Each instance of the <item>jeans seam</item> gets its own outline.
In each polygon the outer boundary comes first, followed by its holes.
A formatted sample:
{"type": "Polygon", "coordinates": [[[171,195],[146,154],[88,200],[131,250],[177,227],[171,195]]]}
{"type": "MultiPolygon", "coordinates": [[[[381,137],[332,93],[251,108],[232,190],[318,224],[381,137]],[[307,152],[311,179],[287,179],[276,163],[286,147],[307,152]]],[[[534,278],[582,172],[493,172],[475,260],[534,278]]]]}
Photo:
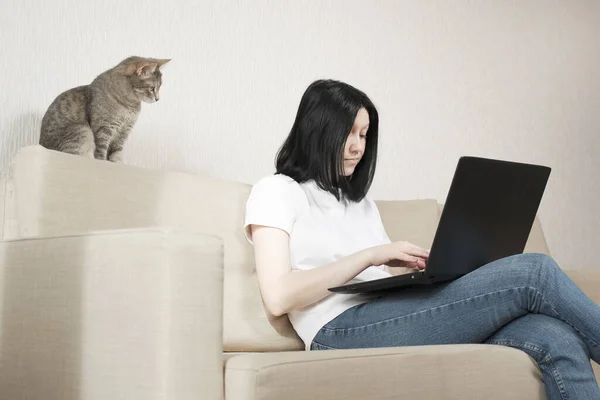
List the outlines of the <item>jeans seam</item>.
{"type": "Polygon", "coordinates": [[[320,330],[330,332],[342,332],[342,333],[374,326],[378,326],[386,323],[399,321],[399,320],[420,314],[448,307],[465,302],[494,294],[497,294],[514,290],[518,290],[527,288],[531,288],[527,286],[511,288],[497,291],[490,292],[483,294],[466,298],[453,302],[445,304],[435,307],[404,315],[397,317],[390,318],[380,321],[375,322],[368,324],[358,326],[354,326],[349,328],[330,328],[325,326],[320,330]]]}
{"type": "Polygon", "coordinates": [[[558,317],[558,319],[569,325],[572,328],[580,335],[585,339],[589,341],[592,344],[597,347],[600,347],[600,345],[586,335],[575,327],[574,325],[563,316],[548,302],[543,294],[536,288],[531,288],[536,291],[536,293],[540,296],[542,300],[558,317]]]}
{"type": "Polygon", "coordinates": [[[338,350],[337,348],[325,345],[324,345],[320,343],[315,340],[313,340],[312,343],[327,350],[338,350]]]}
{"type": "Polygon", "coordinates": [[[498,345],[515,348],[521,350],[526,349],[530,351],[538,353],[543,356],[539,362],[536,359],[536,363],[540,364],[544,363],[549,365],[551,373],[558,388],[562,399],[567,400],[569,399],[563,380],[557,367],[550,353],[537,345],[525,342],[519,342],[511,340],[491,340],[486,342],[486,344],[498,345]]]}
{"type": "MultiPolygon", "coordinates": [[[[572,323],[567,320],[566,317],[557,312],[555,308],[547,301],[545,296],[537,288],[533,288],[540,297],[545,304],[558,316],[558,319],[564,322],[570,326],[580,335],[586,340],[596,347],[600,347],[600,345],[586,335],[575,327],[572,323]]],[[[542,281],[541,276],[542,272],[542,268],[538,268],[538,277],[540,281],[542,281]]],[[[537,265],[534,263],[527,264],[532,266],[537,265]]],[[[560,272],[560,268],[555,264],[556,270],[557,268],[560,272]]],[[[537,264],[545,264],[547,261],[542,262],[537,264]]]]}

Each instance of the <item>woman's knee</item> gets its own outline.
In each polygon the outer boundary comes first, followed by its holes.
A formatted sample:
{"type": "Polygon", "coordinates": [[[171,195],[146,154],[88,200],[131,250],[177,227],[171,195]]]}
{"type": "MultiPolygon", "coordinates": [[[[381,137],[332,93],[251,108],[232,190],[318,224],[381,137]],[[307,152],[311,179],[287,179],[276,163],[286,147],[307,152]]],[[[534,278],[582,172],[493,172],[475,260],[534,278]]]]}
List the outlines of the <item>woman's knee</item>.
{"type": "Polygon", "coordinates": [[[539,253],[525,253],[514,256],[515,257],[513,261],[516,268],[528,273],[529,277],[536,277],[535,282],[541,281],[545,281],[544,277],[549,277],[561,272],[560,268],[553,258],[548,255],[539,253]]]}
{"type": "Polygon", "coordinates": [[[559,268],[553,258],[548,255],[540,253],[522,253],[497,260],[489,264],[489,267],[502,271],[511,270],[515,272],[525,272],[530,271],[533,269],[538,269],[555,270],[559,268]]]}
{"type": "Polygon", "coordinates": [[[575,329],[568,324],[556,318],[540,314],[528,314],[509,323],[490,338],[487,343],[506,345],[526,351],[539,362],[551,359],[555,361],[559,358],[577,358],[582,360],[589,360],[589,356],[587,346],[575,329]]]}
{"type": "Polygon", "coordinates": [[[521,263],[526,264],[534,266],[538,266],[544,268],[559,268],[557,264],[554,259],[550,256],[546,254],[540,253],[525,253],[514,256],[521,263]]]}

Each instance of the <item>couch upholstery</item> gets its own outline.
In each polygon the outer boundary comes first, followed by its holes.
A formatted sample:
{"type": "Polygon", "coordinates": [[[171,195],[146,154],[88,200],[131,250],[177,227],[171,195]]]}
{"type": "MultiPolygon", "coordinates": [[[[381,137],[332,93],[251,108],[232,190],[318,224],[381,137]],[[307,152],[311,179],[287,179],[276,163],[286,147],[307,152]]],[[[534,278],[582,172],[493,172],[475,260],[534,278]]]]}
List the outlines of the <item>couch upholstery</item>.
{"type": "Polygon", "coordinates": [[[225,247],[224,262],[224,347],[226,351],[265,351],[302,349],[301,341],[294,333],[286,317],[268,319],[264,312],[255,277],[252,247],[246,241],[242,229],[246,199],[251,189],[250,185],[185,174],[160,172],[141,168],[129,167],[46,150],[38,145],[21,150],[14,159],[13,170],[19,230],[20,237],[59,235],[97,230],[155,226],[167,226],[189,231],[207,233],[222,238],[225,247]]]}
{"type": "Polygon", "coordinates": [[[107,400],[145,399],[149,400],[219,398],[222,392],[221,344],[222,332],[222,264],[223,248],[221,239],[198,234],[151,228],[100,232],[40,238],[0,240],[0,398],[19,400],[107,400]],[[190,343],[208,343],[212,346],[191,346],[190,343]]]}
{"type": "Polygon", "coordinates": [[[300,357],[297,352],[252,355],[233,357],[228,360],[225,375],[226,399],[315,399],[324,400],[347,399],[475,399],[501,398],[506,399],[539,399],[544,393],[540,372],[533,360],[524,353],[503,347],[478,345],[458,345],[454,346],[424,346],[377,349],[318,351],[303,353],[300,357]],[[498,397],[491,397],[494,393],[502,395],[498,397]]]}
{"type": "MultiPolygon", "coordinates": [[[[12,165],[11,176],[0,185],[5,200],[2,231],[6,237],[30,237],[81,234],[107,229],[123,229],[162,226],[221,238],[224,248],[223,328],[224,390],[227,399],[280,399],[284,396],[291,399],[319,398],[370,399],[404,398],[441,399],[543,399],[543,388],[539,371],[531,359],[517,350],[480,345],[409,347],[343,351],[305,352],[286,317],[275,318],[266,314],[260,296],[254,268],[252,248],[245,240],[242,230],[244,207],[251,185],[192,175],[163,172],[93,160],[45,150],[37,145],[20,150],[12,165]],[[380,378],[383,386],[373,386],[380,378]]],[[[442,207],[436,200],[376,201],[391,240],[408,240],[424,247],[430,247],[442,207]]],[[[536,220],[526,248],[527,252],[549,253],[540,223],[536,220]]],[[[600,288],[590,282],[600,282],[600,273],[587,271],[574,274],[584,288],[600,301],[600,288]]],[[[189,339],[180,346],[197,347],[199,342],[189,339]]],[[[212,304],[219,306],[216,298],[212,304]]]]}

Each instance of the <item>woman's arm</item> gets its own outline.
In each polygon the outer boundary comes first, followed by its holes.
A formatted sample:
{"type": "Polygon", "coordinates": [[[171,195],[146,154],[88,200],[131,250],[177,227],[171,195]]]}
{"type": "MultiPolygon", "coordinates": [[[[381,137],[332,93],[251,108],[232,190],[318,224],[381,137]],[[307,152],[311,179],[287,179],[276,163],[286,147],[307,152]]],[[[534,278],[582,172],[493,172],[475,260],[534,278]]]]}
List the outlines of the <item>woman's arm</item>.
{"type": "Polygon", "coordinates": [[[330,295],[328,288],[345,284],[371,265],[381,265],[393,260],[401,260],[407,263],[411,263],[415,266],[424,266],[423,259],[427,257],[427,252],[404,241],[366,249],[350,255],[332,263],[309,270],[297,271],[291,271],[289,249],[289,235],[281,229],[257,225],[250,226],[254,248],[257,271],[262,297],[269,312],[276,316],[280,316],[289,312],[312,304],[330,295]]]}

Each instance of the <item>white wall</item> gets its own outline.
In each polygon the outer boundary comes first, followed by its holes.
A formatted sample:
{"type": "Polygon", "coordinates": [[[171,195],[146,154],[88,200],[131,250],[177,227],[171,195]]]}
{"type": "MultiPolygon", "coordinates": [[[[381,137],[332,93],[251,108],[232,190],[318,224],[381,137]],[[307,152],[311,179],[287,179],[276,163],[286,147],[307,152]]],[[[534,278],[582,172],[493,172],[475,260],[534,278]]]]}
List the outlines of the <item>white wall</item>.
{"type": "Polygon", "coordinates": [[[131,54],[174,59],[165,69],[162,99],[158,104],[145,105],[126,150],[127,163],[154,168],[190,172],[206,171],[220,177],[252,183],[273,170],[273,155],[290,129],[302,92],[311,81],[324,77],[342,79],[365,91],[379,107],[381,119],[380,165],[372,193],[375,198],[398,199],[434,197],[443,202],[458,157],[467,154],[546,164],[554,169],[539,213],[553,254],[567,268],[600,268],[597,248],[600,237],[600,221],[595,203],[598,196],[600,101],[600,23],[600,2],[592,0],[548,1],[542,0],[520,1],[266,1],[82,1],[2,0],[0,15],[0,168],[5,168],[19,147],[37,142],[41,116],[56,94],[71,87],[90,82],[96,75],[131,54]]]}

